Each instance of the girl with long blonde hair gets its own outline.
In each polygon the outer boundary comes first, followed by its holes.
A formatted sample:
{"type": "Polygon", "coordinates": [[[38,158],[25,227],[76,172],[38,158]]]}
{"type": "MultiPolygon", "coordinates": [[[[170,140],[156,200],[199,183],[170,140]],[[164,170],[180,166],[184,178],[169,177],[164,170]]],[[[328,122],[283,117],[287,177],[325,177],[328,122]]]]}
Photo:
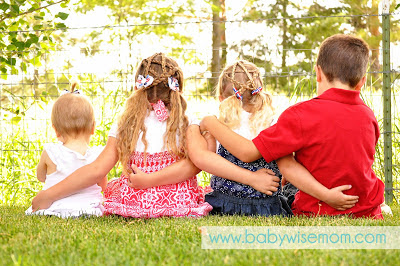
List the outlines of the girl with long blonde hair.
{"type": "MultiPolygon", "coordinates": [[[[189,154],[190,158],[196,166],[213,174],[211,178],[211,187],[213,191],[205,196],[207,202],[213,206],[212,214],[220,214],[259,215],[263,216],[280,215],[286,216],[292,214],[291,210],[281,192],[281,181],[282,176],[275,161],[268,163],[262,158],[253,162],[247,163],[240,160],[233,155],[226,149],[218,143],[217,154],[233,164],[228,166],[222,159],[216,157],[207,150],[206,146],[202,146],[203,141],[199,128],[192,127],[188,133],[189,154]],[[234,165],[239,166],[241,171],[231,172],[234,165]],[[227,165],[223,169],[216,164],[217,159],[220,165],[227,165]],[[251,176],[250,171],[255,173],[251,176]]],[[[248,139],[254,138],[260,131],[270,126],[274,112],[270,95],[265,92],[258,68],[252,63],[241,60],[225,68],[220,75],[217,87],[220,101],[218,120],[240,135],[248,139]]],[[[207,138],[207,147],[211,147],[212,138],[206,131],[202,134],[207,138]]]]}
{"type": "Polygon", "coordinates": [[[46,191],[44,196],[39,194],[33,201],[33,207],[41,209],[47,206],[49,202],[63,195],[74,192],[77,188],[84,187],[94,182],[102,175],[108,173],[117,162],[121,162],[123,170],[121,177],[109,183],[104,193],[105,199],[104,205],[106,214],[115,214],[127,217],[142,217],[151,218],[163,216],[202,216],[207,214],[212,208],[209,204],[204,202],[204,196],[197,184],[196,175],[199,171],[187,157],[186,144],[186,132],[189,124],[189,120],[185,113],[186,109],[186,102],[182,96],[183,86],[183,72],[175,61],[161,53],[157,53],[143,60],[139,66],[136,75],[136,89],[127,100],[125,109],[118,122],[110,131],[108,140],[104,151],[95,162],[75,172],[70,176],[67,191],[55,187],[50,191],[46,191]],[[135,173],[147,173],[145,180],[139,184],[133,177],[135,173]],[[173,168],[167,167],[174,164],[173,168]]]}

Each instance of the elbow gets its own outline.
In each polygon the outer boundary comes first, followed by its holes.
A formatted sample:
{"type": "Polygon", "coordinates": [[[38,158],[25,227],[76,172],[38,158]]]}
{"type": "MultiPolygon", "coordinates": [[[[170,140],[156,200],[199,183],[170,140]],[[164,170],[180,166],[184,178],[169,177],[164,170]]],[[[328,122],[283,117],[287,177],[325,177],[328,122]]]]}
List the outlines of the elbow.
{"type": "Polygon", "coordinates": [[[252,162],[261,158],[262,157],[257,157],[253,151],[254,150],[244,150],[244,151],[239,154],[238,154],[237,158],[242,161],[246,163],[248,163],[252,162]]]}
{"type": "Polygon", "coordinates": [[[250,163],[258,159],[253,157],[249,154],[241,153],[243,154],[240,154],[237,158],[243,162],[248,163],[250,163]]]}
{"type": "Polygon", "coordinates": [[[196,167],[200,170],[199,171],[203,170],[205,166],[205,160],[202,158],[206,158],[204,157],[208,155],[207,154],[203,152],[199,151],[193,152],[189,151],[189,158],[190,160],[194,165],[196,167]]]}

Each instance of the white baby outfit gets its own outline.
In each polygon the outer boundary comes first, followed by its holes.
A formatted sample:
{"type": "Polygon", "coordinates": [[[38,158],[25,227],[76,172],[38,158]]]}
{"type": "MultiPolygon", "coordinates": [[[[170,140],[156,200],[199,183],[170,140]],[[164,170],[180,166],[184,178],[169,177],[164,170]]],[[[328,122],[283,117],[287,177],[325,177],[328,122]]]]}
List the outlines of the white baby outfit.
{"type": "MultiPolygon", "coordinates": [[[[103,199],[101,192],[101,187],[95,184],[72,195],[56,201],[47,209],[32,212],[32,206],[25,213],[28,215],[34,214],[41,215],[54,215],[62,218],[73,217],[77,217],[83,215],[91,215],[100,216],[103,214],[104,208],[102,205],[103,199]]],[[[95,160],[102,151],[104,147],[100,146],[92,147],[87,150],[85,156],[79,153],[66,147],[61,143],[52,143],[44,145],[44,148],[52,162],[57,166],[56,172],[46,175],[46,178],[43,190],[45,190],[60,182],[79,168],[91,163],[95,160]]]]}

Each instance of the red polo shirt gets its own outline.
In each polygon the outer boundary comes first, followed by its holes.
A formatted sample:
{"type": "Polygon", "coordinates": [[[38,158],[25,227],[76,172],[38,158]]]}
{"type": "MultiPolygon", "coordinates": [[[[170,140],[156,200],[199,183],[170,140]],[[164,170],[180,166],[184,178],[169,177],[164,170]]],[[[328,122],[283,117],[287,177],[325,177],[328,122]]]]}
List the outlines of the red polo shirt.
{"type": "Polygon", "coordinates": [[[380,205],[384,200],[384,183],[378,179],[372,169],[375,151],[375,146],[379,137],[379,126],[371,109],[364,104],[359,95],[359,91],[331,88],[318,97],[297,104],[285,110],[279,118],[276,124],[262,131],[253,141],[255,145],[267,162],[277,159],[295,152],[296,160],[308,169],[311,174],[322,184],[327,188],[331,188],[343,185],[352,185],[351,189],[343,192],[350,195],[359,195],[359,201],[354,207],[344,211],[339,211],[300,190],[296,195],[292,207],[294,214],[315,215],[328,215],[351,214],[357,217],[369,216],[376,218],[383,218],[381,212],[380,205]]]}

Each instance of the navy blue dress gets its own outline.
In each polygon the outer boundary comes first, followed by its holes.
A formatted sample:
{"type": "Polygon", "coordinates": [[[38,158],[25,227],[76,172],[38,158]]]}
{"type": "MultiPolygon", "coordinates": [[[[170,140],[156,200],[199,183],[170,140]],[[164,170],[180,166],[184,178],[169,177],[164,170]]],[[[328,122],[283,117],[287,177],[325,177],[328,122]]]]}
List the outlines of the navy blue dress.
{"type": "MultiPolygon", "coordinates": [[[[216,176],[212,176],[211,179],[210,184],[214,191],[205,195],[205,200],[214,207],[210,214],[246,215],[263,216],[279,215],[286,216],[293,214],[288,204],[286,199],[282,194],[281,186],[279,186],[278,191],[274,192],[272,196],[269,196],[256,190],[250,186],[216,176]]],[[[221,156],[236,165],[254,172],[260,169],[264,168],[271,169],[281,180],[282,176],[275,161],[268,163],[262,158],[250,163],[243,162],[233,155],[220,144],[217,153],[221,156]]]]}

